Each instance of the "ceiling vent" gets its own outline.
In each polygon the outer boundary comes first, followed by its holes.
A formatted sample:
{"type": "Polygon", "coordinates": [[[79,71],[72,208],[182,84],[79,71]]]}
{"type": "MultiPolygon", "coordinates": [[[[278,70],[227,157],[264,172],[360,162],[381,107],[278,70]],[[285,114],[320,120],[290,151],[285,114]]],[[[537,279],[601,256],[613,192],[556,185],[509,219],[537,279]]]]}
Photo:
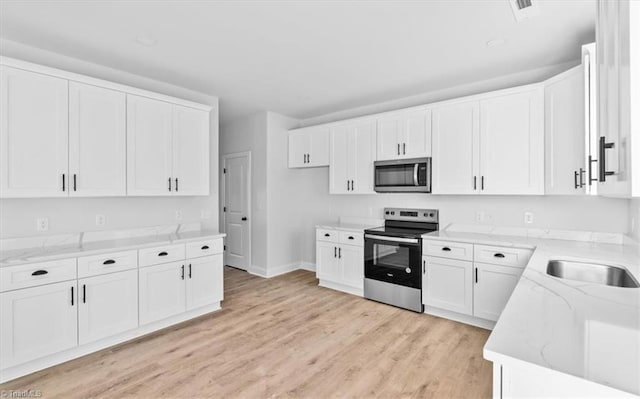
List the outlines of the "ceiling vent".
{"type": "Polygon", "coordinates": [[[540,14],[538,3],[539,0],[509,0],[516,20],[518,22],[522,21],[522,20],[534,17],[540,14]]]}

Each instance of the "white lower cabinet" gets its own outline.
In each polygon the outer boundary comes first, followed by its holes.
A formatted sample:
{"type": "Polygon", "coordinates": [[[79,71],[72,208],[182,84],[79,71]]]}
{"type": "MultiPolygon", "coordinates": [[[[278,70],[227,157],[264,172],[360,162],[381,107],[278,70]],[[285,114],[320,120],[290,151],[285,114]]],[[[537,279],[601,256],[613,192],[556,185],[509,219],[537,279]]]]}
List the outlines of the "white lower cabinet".
{"type": "Polygon", "coordinates": [[[338,231],[322,229],[322,233],[315,234],[319,237],[316,243],[316,274],[319,281],[319,285],[357,295],[362,295],[364,279],[364,247],[362,239],[362,232],[342,234],[338,231]]]}
{"type": "Polygon", "coordinates": [[[475,283],[473,291],[474,316],[489,320],[497,321],[517,283],[522,273],[522,269],[514,267],[502,266],[480,263],[474,263],[475,283]]]}
{"type": "Polygon", "coordinates": [[[468,315],[471,315],[473,311],[473,305],[472,262],[467,261],[426,256],[423,259],[425,263],[425,273],[423,273],[423,303],[427,306],[434,307],[468,315]]]}
{"type": "Polygon", "coordinates": [[[186,311],[185,280],[185,261],[180,261],[146,267],[139,269],[139,316],[141,325],[149,323],[173,316],[186,311]]]}
{"type": "Polygon", "coordinates": [[[138,270],[128,270],[123,272],[102,275],[79,280],[78,289],[78,329],[80,345],[118,334],[138,327],[138,270]]]}
{"type": "Polygon", "coordinates": [[[77,304],[77,289],[76,280],[68,281],[6,292],[0,294],[0,315],[2,319],[0,326],[0,352],[2,357],[0,365],[3,369],[72,348],[78,345],[77,304]]]}
{"type": "Polygon", "coordinates": [[[186,306],[187,310],[193,309],[218,302],[223,299],[223,254],[215,255],[188,260],[186,284],[186,306]]]}

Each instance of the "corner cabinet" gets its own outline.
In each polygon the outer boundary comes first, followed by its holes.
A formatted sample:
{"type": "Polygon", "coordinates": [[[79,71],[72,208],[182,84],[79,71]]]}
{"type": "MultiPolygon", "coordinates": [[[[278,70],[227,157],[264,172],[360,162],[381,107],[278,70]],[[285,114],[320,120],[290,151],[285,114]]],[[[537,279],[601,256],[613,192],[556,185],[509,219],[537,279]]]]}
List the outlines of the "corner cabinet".
{"type": "Polygon", "coordinates": [[[7,58],[0,56],[0,198],[55,197],[88,197],[174,195],[209,195],[209,117],[210,107],[113,83],[7,58]]]}
{"type": "Polygon", "coordinates": [[[289,131],[288,144],[288,168],[300,168],[329,166],[329,145],[330,127],[327,125],[317,126],[297,129],[289,131]]]}
{"type": "Polygon", "coordinates": [[[374,194],[373,167],[376,151],[376,120],[358,120],[347,123],[332,125],[330,139],[330,194],[374,194]]]}
{"type": "Polygon", "coordinates": [[[377,160],[389,160],[411,158],[427,157],[431,156],[431,110],[427,109],[414,109],[410,110],[392,113],[377,119],[377,160]]]}

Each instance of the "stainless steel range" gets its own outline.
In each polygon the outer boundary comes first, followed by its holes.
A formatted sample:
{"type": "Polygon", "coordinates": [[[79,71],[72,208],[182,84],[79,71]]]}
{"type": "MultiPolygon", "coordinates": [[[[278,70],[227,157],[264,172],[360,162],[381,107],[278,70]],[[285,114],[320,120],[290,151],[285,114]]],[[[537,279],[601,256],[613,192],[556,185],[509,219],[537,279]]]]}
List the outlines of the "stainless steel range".
{"type": "Polygon", "coordinates": [[[426,233],[438,230],[438,210],[423,209],[385,208],[385,226],[364,230],[365,252],[365,262],[364,297],[370,299],[418,312],[423,312],[422,297],[422,241],[421,236],[426,233]]]}

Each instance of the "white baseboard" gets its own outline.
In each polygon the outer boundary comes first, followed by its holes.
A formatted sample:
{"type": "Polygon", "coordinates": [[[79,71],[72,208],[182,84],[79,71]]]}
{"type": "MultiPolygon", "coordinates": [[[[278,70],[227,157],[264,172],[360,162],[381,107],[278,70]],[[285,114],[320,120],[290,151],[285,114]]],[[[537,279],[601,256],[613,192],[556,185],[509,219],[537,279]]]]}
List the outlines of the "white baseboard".
{"type": "Polygon", "coordinates": [[[305,270],[315,272],[315,264],[308,262],[294,262],[292,263],[286,264],[268,268],[252,265],[247,271],[251,274],[261,277],[266,278],[270,278],[285,274],[297,270],[305,270]]]}
{"type": "Polygon", "coordinates": [[[442,309],[425,306],[425,310],[424,313],[439,317],[445,318],[451,320],[478,327],[489,330],[493,330],[496,322],[467,315],[462,314],[442,309]]]}
{"type": "Polygon", "coordinates": [[[302,261],[304,262],[300,262],[300,264],[299,269],[304,270],[315,272],[316,271],[316,267],[315,263],[308,262],[302,261]]]}

